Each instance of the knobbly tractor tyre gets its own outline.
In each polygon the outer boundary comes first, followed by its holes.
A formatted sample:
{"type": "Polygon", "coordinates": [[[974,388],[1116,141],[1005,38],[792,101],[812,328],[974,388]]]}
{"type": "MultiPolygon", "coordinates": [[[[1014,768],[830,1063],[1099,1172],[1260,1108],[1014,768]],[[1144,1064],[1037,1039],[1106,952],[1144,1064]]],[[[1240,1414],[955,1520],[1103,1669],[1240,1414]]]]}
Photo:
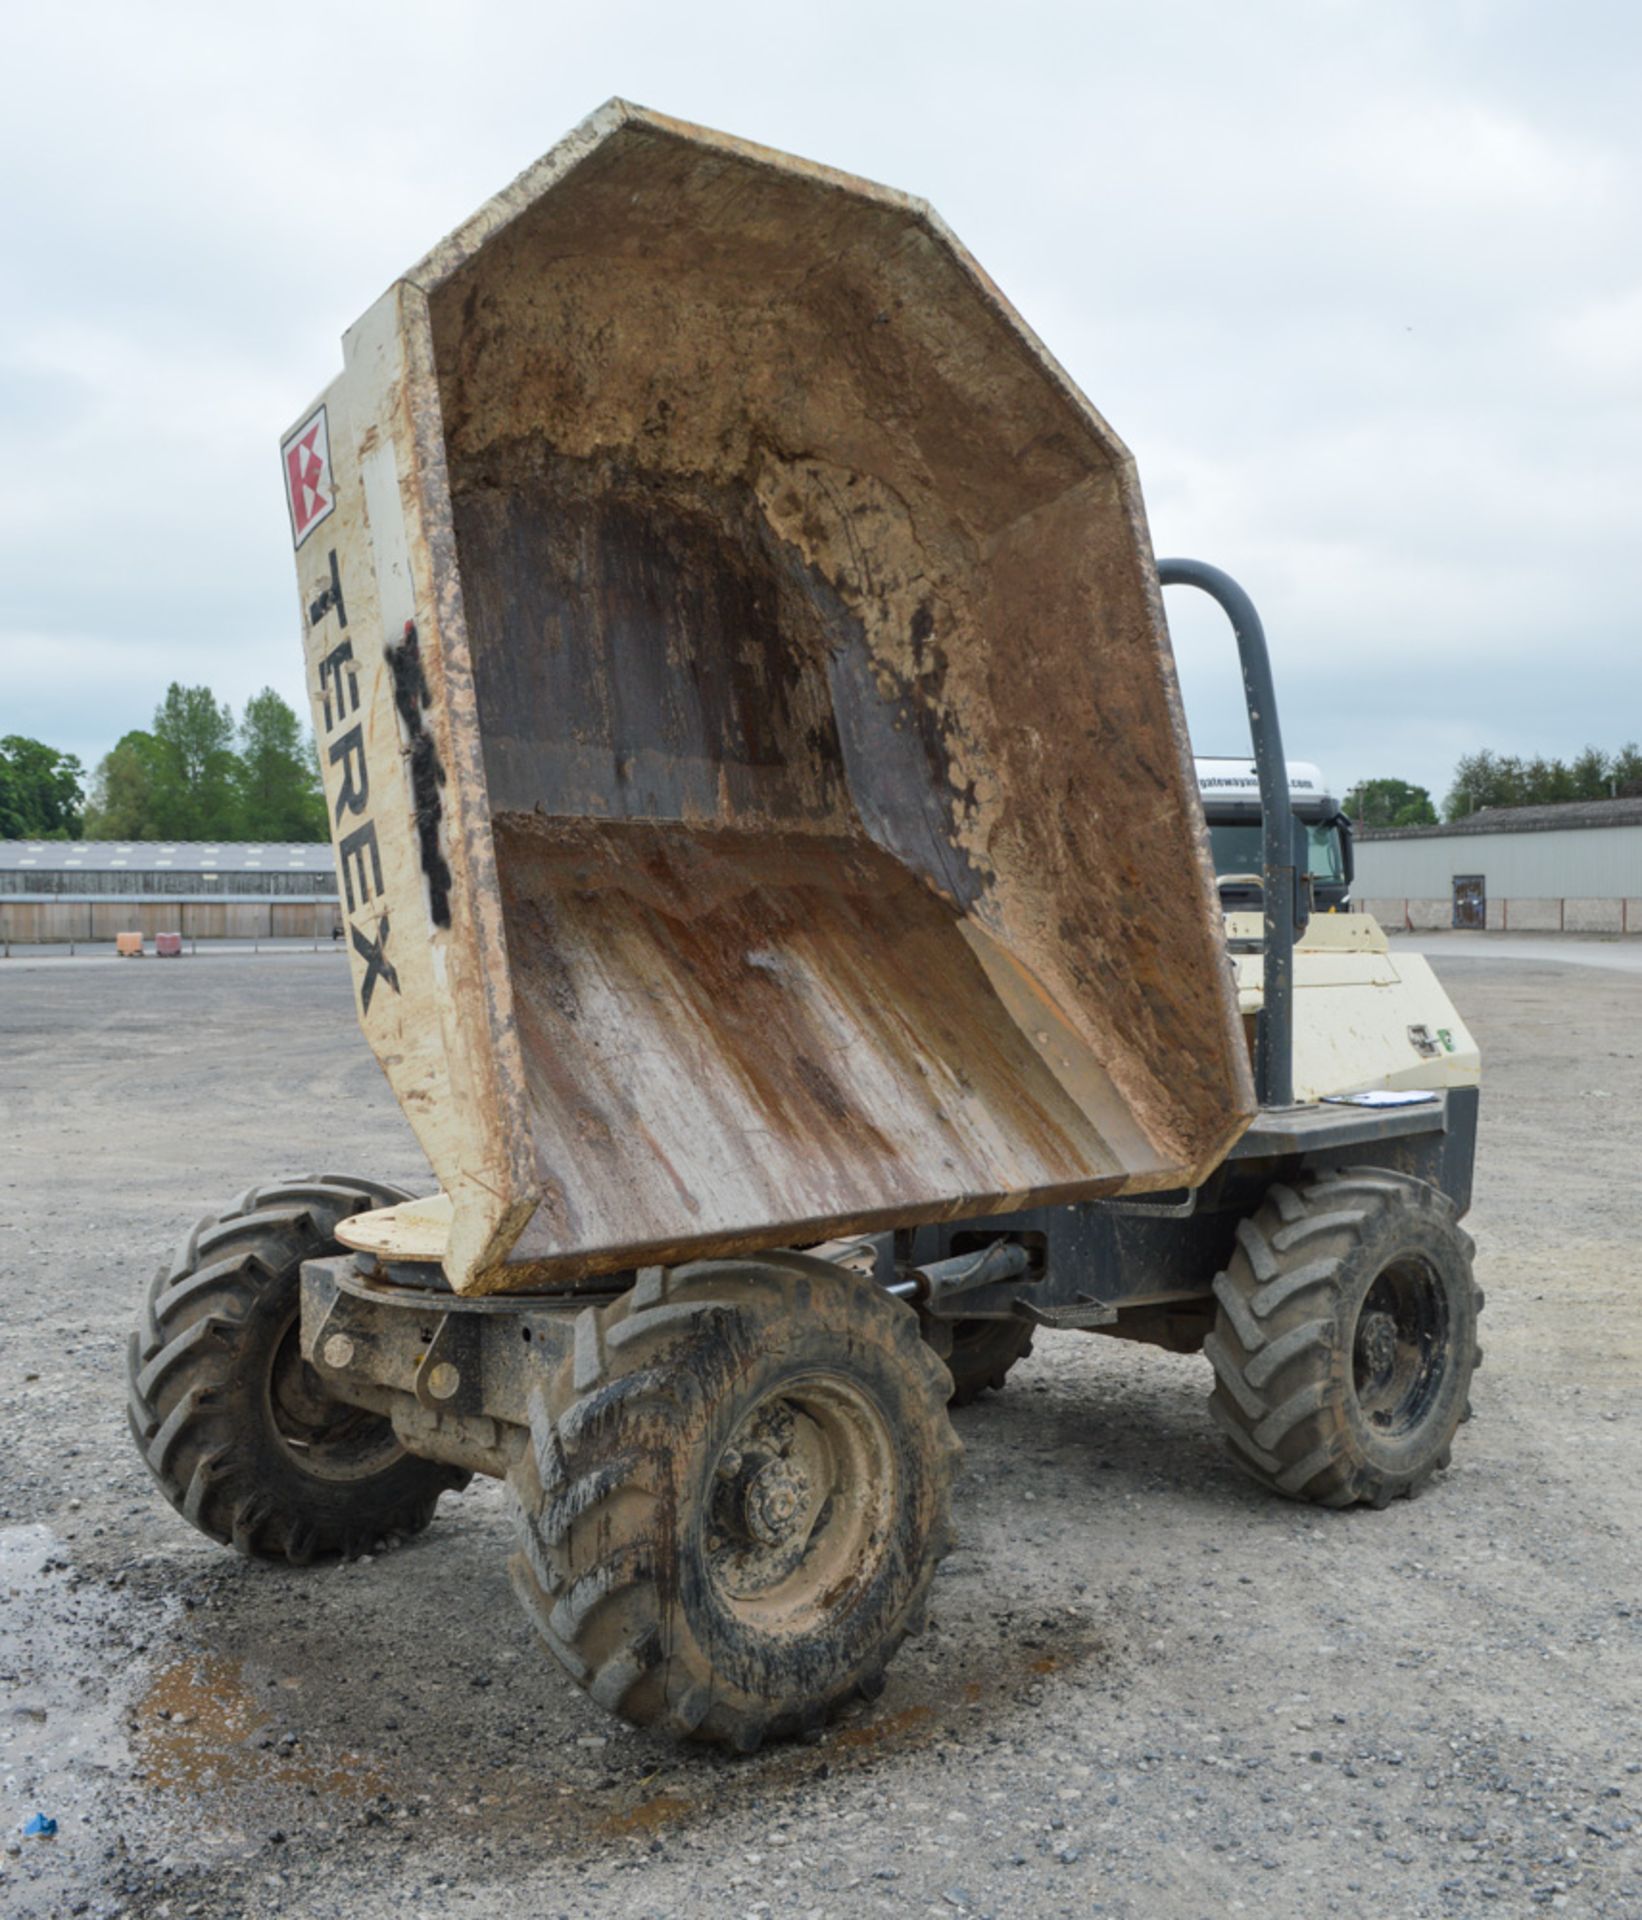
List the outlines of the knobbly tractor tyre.
{"type": "Polygon", "coordinates": [[[874,1697],[902,1638],[921,1627],[929,1585],[950,1541],[950,1488],[960,1448],[946,1413],[950,1376],[922,1339],[913,1310],[830,1264],[798,1255],[647,1270],[630,1294],[577,1320],[573,1356],[531,1395],[531,1442],[509,1482],[520,1548],[511,1565],[517,1591],[557,1661],[602,1706],[638,1726],[751,1752],[764,1741],[812,1730],[852,1696],[874,1697]]]}
{"type": "Polygon", "coordinates": [[[950,1326],[951,1349],[942,1356],[952,1381],[950,1405],[966,1406],[988,1391],[1001,1390],[1012,1367],[1032,1351],[1033,1329],[1029,1323],[1013,1320],[987,1319],[960,1319],[950,1326]]]}
{"type": "Polygon", "coordinates": [[[470,1475],[407,1453],[386,1419],[329,1398],[299,1352],[300,1267],[304,1260],[342,1253],[335,1231],[344,1217],[409,1199],[398,1187],[326,1174],[253,1187],[223,1213],[200,1221],[149,1286],[129,1349],[129,1420],[137,1447],[169,1502],[201,1532],[250,1556],[299,1564],[356,1555],[426,1528],[442,1493],[465,1485],[470,1475]]]}
{"type": "Polygon", "coordinates": [[[1260,1482],[1288,1497],[1333,1507],[1385,1504],[1414,1492],[1448,1463],[1455,1428],[1467,1414],[1482,1297],[1472,1278],[1473,1245],[1443,1192],[1425,1183],[1380,1169],[1347,1169],[1271,1188],[1258,1212],[1238,1225],[1236,1253],[1214,1284],[1218,1318],[1204,1348],[1216,1375],[1209,1409],[1239,1464],[1260,1482]]]}

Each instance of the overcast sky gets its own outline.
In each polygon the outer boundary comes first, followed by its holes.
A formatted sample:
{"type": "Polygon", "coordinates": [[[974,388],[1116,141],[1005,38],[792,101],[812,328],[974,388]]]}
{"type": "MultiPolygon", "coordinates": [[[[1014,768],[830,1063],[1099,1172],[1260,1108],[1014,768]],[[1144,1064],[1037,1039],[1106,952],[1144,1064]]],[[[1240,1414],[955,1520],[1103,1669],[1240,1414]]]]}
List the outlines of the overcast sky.
{"type": "MultiPolygon", "coordinates": [[[[208,683],[235,705],[270,683],[305,711],[293,574],[277,437],[340,368],[339,335],[397,274],[602,100],[617,94],[923,194],[938,207],[1136,453],[1158,550],[1211,558],[1240,577],[1266,614],[1290,756],[1318,759],[1337,783],[1388,773],[1445,791],[1456,755],[1477,746],[1561,755],[1642,736],[1642,9],[1624,5],[1362,0],[1083,0],[1083,4],[639,4],[129,5],[12,9],[0,137],[0,724],[95,760],[177,680],[208,683]]],[[[1179,591],[1169,601],[1198,750],[1245,750],[1229,637],[1179,591]]]]}

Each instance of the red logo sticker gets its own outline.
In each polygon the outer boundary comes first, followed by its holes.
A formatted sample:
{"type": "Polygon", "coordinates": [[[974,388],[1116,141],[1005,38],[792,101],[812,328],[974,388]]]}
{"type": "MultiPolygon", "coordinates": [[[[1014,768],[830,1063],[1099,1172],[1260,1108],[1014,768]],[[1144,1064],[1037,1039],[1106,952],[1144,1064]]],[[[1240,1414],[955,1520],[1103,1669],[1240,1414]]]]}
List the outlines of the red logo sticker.
{"type": "Polygon", "coordinates": [[[334,510],[335,502],[329,454],[327,415],[323,404],[281,446],[286,489],[295,546],[300,547],[308,534],[334,510]]]}

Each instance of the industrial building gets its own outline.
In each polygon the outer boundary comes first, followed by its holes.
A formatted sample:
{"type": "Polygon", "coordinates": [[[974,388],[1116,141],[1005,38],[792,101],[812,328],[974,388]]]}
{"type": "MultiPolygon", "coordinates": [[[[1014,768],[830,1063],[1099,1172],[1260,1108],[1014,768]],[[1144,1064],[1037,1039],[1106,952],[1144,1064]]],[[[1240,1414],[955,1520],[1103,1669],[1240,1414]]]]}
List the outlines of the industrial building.
{"type": "Polygon", "coordinates": [[[1355,903],[1392,929],[1486,928],[1491,930],[1642,934],[1642,797],[1481,811],[1462,820],[1438,826],[1362,831],[1356,838],[1355,903]]]}
{"type": "Polygon", "coordinates": [[[336,877],[330,843],[7,841],[0,841],[0,938],[12,944],[113,940],[120,932],[139,932],[150,939],[160,932],[177,932],[190,939],[329,938],[338,920],[336,877]]]}

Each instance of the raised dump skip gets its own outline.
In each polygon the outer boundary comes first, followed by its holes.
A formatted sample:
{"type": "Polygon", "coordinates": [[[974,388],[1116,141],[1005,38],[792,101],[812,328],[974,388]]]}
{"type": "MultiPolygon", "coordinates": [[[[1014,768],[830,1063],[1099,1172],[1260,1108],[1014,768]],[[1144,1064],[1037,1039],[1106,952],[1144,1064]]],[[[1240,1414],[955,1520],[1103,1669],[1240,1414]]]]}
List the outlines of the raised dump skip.
{"type": "Polygon", "coordinates": [[[1218,1161],[1253,1109],[1138,486],[1127,453],[927,208],[899,195],[614,102],[414,269],[348,337],[347,372],[285,443],[311,667],[365,1029],[455,1206],[446,1270],[457,1287],[491,1289],[1055,1198],[1180,1184],[1218,1161]]]}

